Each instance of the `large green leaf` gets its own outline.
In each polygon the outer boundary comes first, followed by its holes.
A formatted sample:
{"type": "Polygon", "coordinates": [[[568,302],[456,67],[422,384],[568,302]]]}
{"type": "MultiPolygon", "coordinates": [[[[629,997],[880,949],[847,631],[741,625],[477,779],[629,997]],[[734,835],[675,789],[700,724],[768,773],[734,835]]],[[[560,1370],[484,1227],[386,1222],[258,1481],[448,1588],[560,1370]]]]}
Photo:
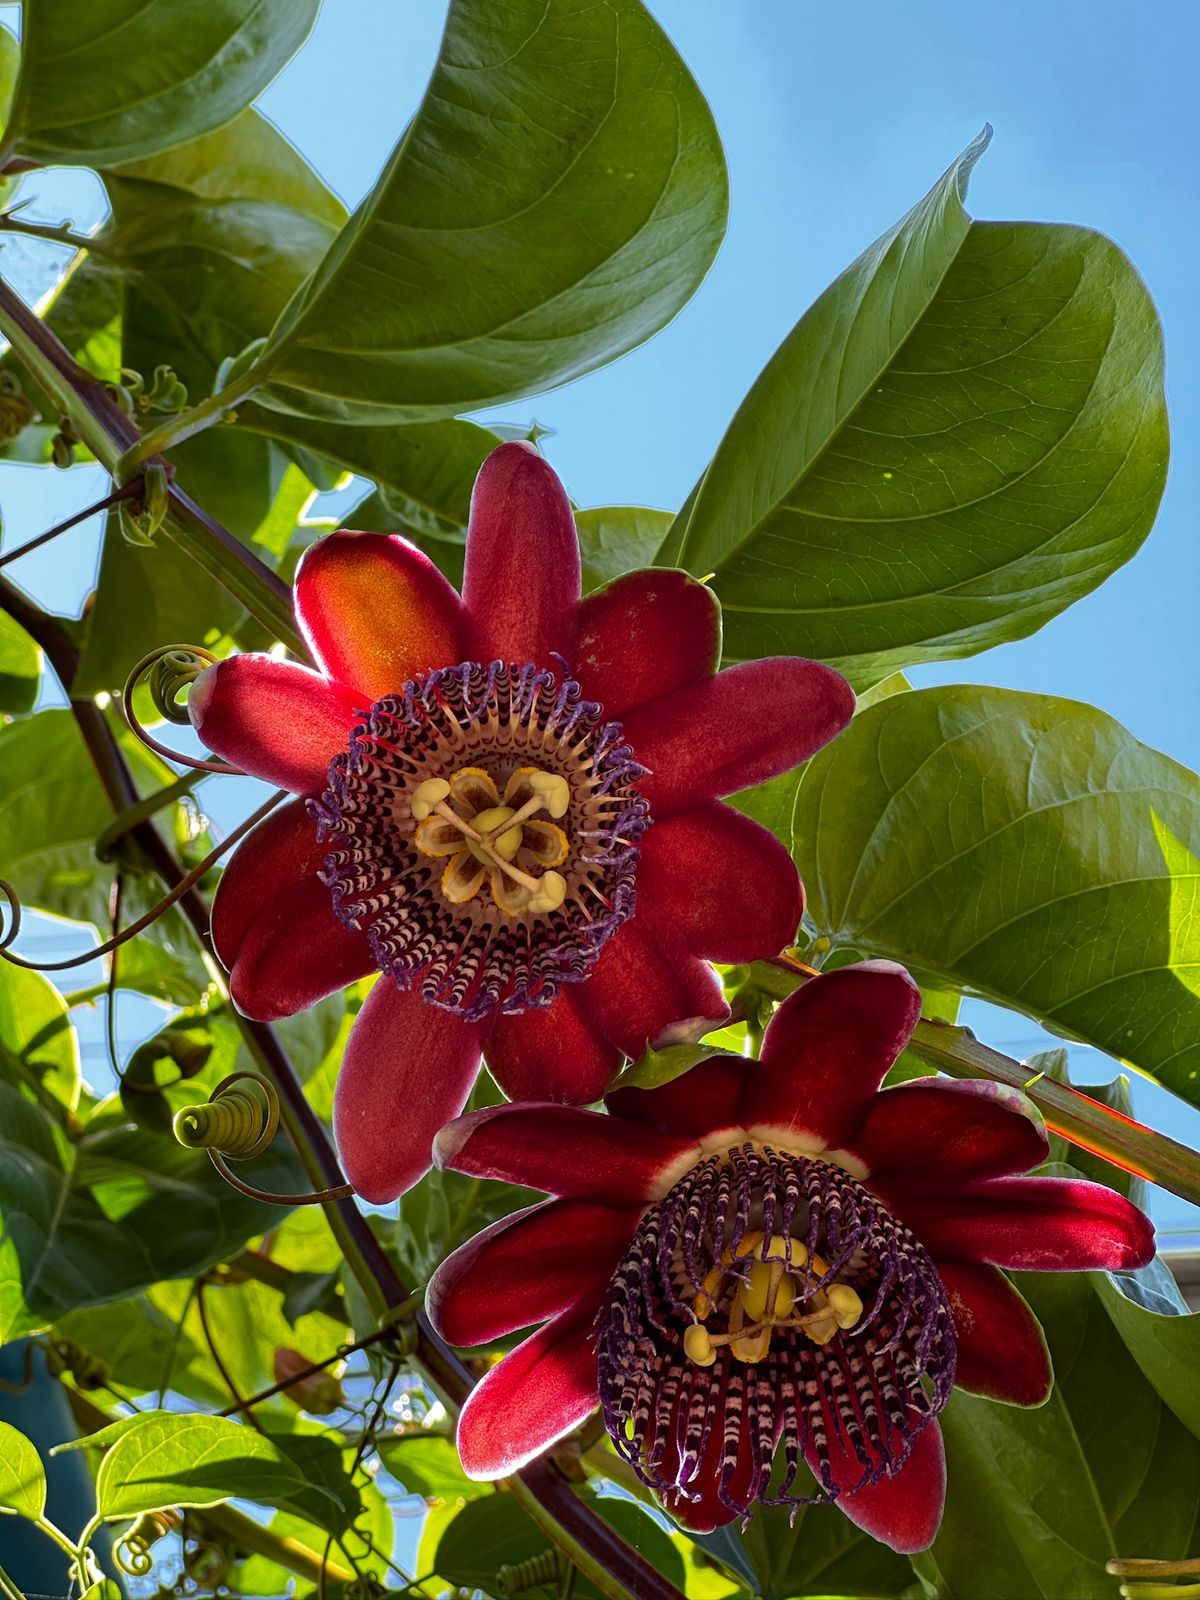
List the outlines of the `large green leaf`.
{"type": "Polygon", "coordinates": [[[955,686],[897,695],[863,711],[841,737],[809,763],[800,786],[795,816],[795,849],[809,895],[808,917],[833,942],[917,966],[954,988],[968,988],[1130,1061],[1188,1099],[1200,1103],[1200,918],[1196,916],[1200,843],[1200,777],[1138,742],[1104,713],[1074,702],[989,688],[955,686]]]}
{"type": "Polygon", "coordinates": [[[760,1508],[744,1532],[733,1524],[695,1541],[745,1579],[755,1596],[765,1600],[789,1600],[796,1596],[869,1596],[872,1600],[901,1595],[911,1587],[913,1575],[908,1561],[876,1541],[826,1504],[800,1509],[794,1517],[786,1508],[760,1508]]]}
{"type": "Polygon", "coordinates": [[[433,420],[561,383],[607,362],[653,335],[687,302],[712,262],[726,223],[727,181],[721,148],[709,110],[681,60],[639,0],[609,0],[603,7],[572,0],[453,0],[438,65],[422,105],[373,188],[321,265],[281,318],[249,381],[271,379],[259,398],[276,407],[326,419],[386,422],[433,420]]]}
{"type": "Polygon", "coordinates": [[[1145,287],[1119,249],[1097,233],[1065,225],[971,222],[962,203],[969,174],[987,140],[980,137],[909,214],[864,253],[813,305],[780,347],[742,404],[701,483],[667,539],[659,560],[708,574],[723,603],[727,659],[793,653],[825,660],[865,684],[909,663],[961,657],[1030,633],[1095,586],[1132,555],[1148,532],[1165,480],[1167,445],[1160,327],[1145,287]]]}
{"type": "Polygon", "coordinates": [[[97,1503],[100,1516],[112,1520],[179,1505],[204,1506],[238,1496],[271,1506],[304,1497],[309,1484],[303,1472],[272,1440],[248,1426],[220,1417],[149,1412],[104,1429],[85,1442],[107,1445],[97,1476],[97,1503]]]}
{"type": "MultiPolygon", "coordinates": [[[[276,1225],[280,1210],[243,1196],[218,1177],[205,1154],[186,1150],[168,1134],[130,1125],[115,1103],[95,1114],[81,1134],[68,1141],[47,1109],[29,1102],[17,1089],[0,1079],[0,1280],[19,1282],[27,1312],[9,1332],[42,1326],[68,1311],[124,1298],[167,1277],[192,1275],[237,1251],[251,1237],[276,1225]]],[[[303,1184],[298,1162],[278,1145],[254,1164],[253,1177],[262,1187],[286,1193],[303,1184]]]]}
{"type": "Polygon", "coordinates": [[[80,1070],[78,1040],[60,992],[42,974],[5,963],[0,964],[0,1077],[16,1088],[24,1087],[31,1097],[40,1099],[52,1109],[59,1106],[64,1114],[76,1108],[80,1092],[80,1070]]]}
{"type": "Polygon", "coordinates": [[[1187,1428],[1200,1439],[1200,1393],[1195,1376],[1200,1367],[1200,1314],[1166,1315],[1147,1309],[1122,1293],[1117,1280],[1102,1274],[1095,1279],[1096,1292],[1118,1334],[1148,1382],[1187,1428]]]}
{"type": "Polygon", "coordinates": [[[0,1513],[18,1514],[35,1521],[44,1514],[46,1500],[46,1478],[37,1450],[26,1436],[6,1422],[0,1421],[0,1513]]]}
{"type": "Polygon", "coordinates": [[[586,594],[628,571],[650,566],[671,522],[670,513],[653,509],[633,506],[612,506],[585,509],[575,514],[581,549],[583,594],[586,594]]]}
{"type": "Polygon", "coordinates": [[[252,101],[302,44],[315,18],[320,0],[208,0],[200,7],[191,0],[90,0],[86,6],[60,5],[51,0],[27,0],[22,7],[23,54],[16,95],[3,146],[5,156],[16,151],[43,164],[108,165],[154,154],[224,125],[252,101]]]}
{"type": "Polygon", "coordinates": [[[41,653],[34,641],[6,614],[0,612],[0,713],[21,713],[30,710],[36,701],[39,689],[41,670],[41,653]]]}
{"type": "Polygon", "coordinates": [[[931,1550],[912,1559],[931,1596],[966,1595],[981,1600],[1118,1600],[1119,1580],[1104,1573],[1104,1562],[1115,1557],[1181,1557],[1200,1550],[1196,1529],[1200,1510],[1200,1445],[1161,1401],[1113,1329],[1087,1276],[1025,1273],[1017,1281],[1046,1330],[1056,1372],[1055,1389],[1044,1408],[1024,1411],[957,1392],[942,1419],[947,1451],[948,1496],[942,1528],[931,1550]]]}

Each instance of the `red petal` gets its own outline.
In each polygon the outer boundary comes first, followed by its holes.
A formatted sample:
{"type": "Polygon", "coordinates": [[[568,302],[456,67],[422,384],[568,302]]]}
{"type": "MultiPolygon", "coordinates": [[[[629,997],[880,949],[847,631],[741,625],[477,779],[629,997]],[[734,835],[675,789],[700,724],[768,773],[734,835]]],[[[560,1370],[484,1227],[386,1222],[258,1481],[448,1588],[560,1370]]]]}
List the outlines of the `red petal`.
{"type": "Polygon", "coordinates": [[[353,1025],[336,1086],[334,1104],[334,1129],[343,1169],[359,1194],[370,1203],[386,1204],[417,1182],[429,1170],[434,1137],[440,1127],[462,1110],[478,1072],[483,1024],[470,1024],[446,1010],[430,1005],[411,991],[400,991],[388,977],[376,983],[353,1025]]]}
{"type": "Polygon", "coordinates": [[[230,972],[230,992],[239,1012],[264,1022],[291,1016],[376,970],[376,964],[364,934],[346,928],[334,914],[328,889],[312,875],[270,897],[245,934],[230,972]]]}
{"type": "Polygon", "coordinates": [[[578,538],[568,497],[554,471],[532,445],[520,441],[503,444],[483,463],[473,492],[466,548],[463,592],[473,659],[551,665],[555,651],[570,661],[574,654],[581,580],[578,538]]]}
{"type": "Polygon", "coordinates": [[[457,1443],[463,1469],[472,1479],[489,1480],[512,1474],[581,1423],[597,1406],[597,1363],[590,1332],[595,1306],[590,1304],[561,1314],[507,1355],[471,1392],[459,1417],[457,1443]]]}
{"type": "Polygon", "coordinates": [[[573,1200],[550,1200],[500,1220],[457,1249],[435,1272],[426,1290],[425,1308],[437,1332],[450,1343],[462,1346],[483,1344],[556,1315],[578,1302],[590,1301],[594,1312],[598,1309],[607,1284],[636,1230],[639,1214],[573,1200]]]}
{"type": "Polygon", "coordinates": [[[781,1005],[765,1032],[759,1068],[748,1075],[740,1119],[746,1128],[761,1127],[812,1136],[818,1147],[840,1148],[852,1143],[892,1062],[904,1047],[920,1015],[921,996],[905,970],[889,962],[867,962],[822,975],[807,982],[781,1005]]]}
{"type": "Polygon", "coordinates": [[[210,928],[216,953],[226,968],[231,968],[250,924],[261,914],[268,897],[313,875],[323,860],[327,847],[317,843],[316,826],[301,800],[287,802],[268,814],[242,841],[227,862],[213,902],[210,928]]]}
{"type": "MultiPolygon", "coordinates": [[[[946,1482],[945,1453],[939,1425],[935,1418],[926,1425],[904,1465],[895,1476],[857,1490],[843,1492],[835,1502],[852,1522],[900,1554],[911,1554],[928,1548],[937,1533],[944,1506],[946,1482]]],[[[832,1425],[827,1429],[834,1483],[850,1485],[862,1479],[862,1467],[852,1452],[843,1447],[832,1425]]],[[[810,1466],[817,1472],[815,1453],[807,1452],[810,1466]]]]}
{"type": "Polygon", "coordinates": [[[620,1052],[603,1040],[588,1022],[575,993],[575,986],[565,986],[550,1006],[499,1018],[494,1024],[485,1044],[485,1054],[491,1074],[510,1100],[549,1100],[570,1104],[586,1104],[599,1098],[615,1076],[621,1061],[620,1052]]]}
{"type": "Polygon", "coordinates": [[[835,670],[807,660],[779,657],[740,664],[640,707],[622,721],[637,760],[651,770],[638,784],[657,818],[693,806],[701,800],[729,794],[793,768],[816,752],[849,723],[856,699],[846,682],[835,670]]]}
{"type": "Polygon", "coordinates": [[[917,1188],[1022,1173],[1046,1160],[1048,1148],[1044,1126],[1034,1105],[1018,1090],[996,1083],[970,1082],[915,1082],[886,1089],[875,1099],[860,1130],[851,1141],[850,1149],[863,1160],[871,1174],[917,1188]]]}
{"type": "Polygon", "coordinates": [[[720,659],[720,606],[711,589],[680,570],[645,570],[625,574],[585,599],[580,608],[575,670],[586,696],[600,700],[607,716],[618,719],[637,706],[715,673],[720,659]]]}
{"type": "Polygon", "coordinates": [[[972,1263],[938,1263],[938,1270],[949,1296],[955,1323],[957,1342],[956,1386],[989,1398],[1025,1407],[1040,1406],[1048,1397],[1054,1380],[1043,1331],[1024,1299],[996,1268],[972,1263]]]}
{"type": "Polygon", "coordinates": [[[616,1207],[638,1207],[661,1197],[694,1160],[699,1159],[699,1148],[693,1140],[641,1127],[598,1113],[546,1103],[528,1103],[475,1110],[444,1127],[434,1143],[435,1166],[529,1186],[558,1196],[593,1200],[616,1207]]]}
{"type": "Polygon", "coordinates": [[[635,915],[610,938],[582,992],[582,1006],[600,1033],[625,1054],[637,1059],[647,1047],[694,1039],[725,1021],[730,1012],[713,969],[686,950],[680,933],[654,906],[648,895],[639,893],[635,915]]]}
{"type": "Polygon", "coordinates": [[[702,1140],[709,1133],[737,1125],[739,1103],[746,1077],[746,1064],[739,1059],[718,1057],[703,1062],[676,1078],[651,1090],[632,1088],[619,1089],[607,1096],[607,1104],[614,1114],[642,1125],[702,1140]]]}
{"type": "Polygon", "coordinates": [[[406,680],[464,659],[463,607],[456,591],[427,556],[400,536],[340,530],[310,547],[300,560],[295,579],[296,617],[318,664],[327,676],[355,686],[369,703],[401,687],[406,680]]]}
{"type": "Polygon", "coordinates": [[[642,842],[637,884],[682,933],[691,953],[714,961],[736,964],[774,955],[793,942],[803,910],[803,890],[790,853],[767,829],[721,802],[709,802],[653,825],[642,842]]]}
{"type": "Polygon", "coordinates": [[[1081,1271],[1092,1270],[1126,1271],[1148,1264],[1154,1253],[1154,1229],[1149,1219],[1121,1195],[1099,1184],[1063,1177],[999,1178],[940,1195],[908,1193],[889,1185],[886,1194],[889,1206],[907,1223],[936,1258],[978,1260],[1011,1270],[1081,1271]]]}
{"type": "Polygon", "coordinates": [[[361,719],[365,697],[358,691],[324,677],[308,668],[260,654],[246,653],[220,661],[203,672],[191,686],[188,703],[190,720],[207,747],[253,776],[300,794],[315,794],[324,790],[330,758],[348,748],[350,731],[361,719]]]}

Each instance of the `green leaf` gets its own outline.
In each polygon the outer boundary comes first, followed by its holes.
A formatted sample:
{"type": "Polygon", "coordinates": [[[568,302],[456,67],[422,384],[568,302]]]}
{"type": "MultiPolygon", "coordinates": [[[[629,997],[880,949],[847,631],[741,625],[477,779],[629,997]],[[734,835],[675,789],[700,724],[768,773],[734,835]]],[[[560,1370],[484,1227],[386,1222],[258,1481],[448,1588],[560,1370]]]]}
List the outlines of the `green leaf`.
{"type": "MultiPolygon", "coordinates": [[[[120,1430],[102,1457],[96,1484],[98,1513],[107,1521],[175,1506],[205,1506],[236,1497],[271,1506],[304,1497],[308,1484],[302,1469],[289,1460],[273,1441],[244,1424],[213,1416],[148,1412],[117,1425],[120,1430]]],[[[105,1443],[112,1431],[105,1428],[84,1443],[105,1443]]]]}
{"type": "Polygon", "coordinates": [[[190,1287],[168,1283],[156,1287],[154,1300],[145,1294],[65,1313],[54,1321],[53,1338],[76,1345],[92,1360],[104,1363],[111,1384],[134,1395],[170,1389],[199,1404],[221,1408],[229,1403],[229,1394],[207,1350],[193,1340],[180,1324],[179,1314],[169,1315],[158,1298],[172,1296],[178,1288],[186,1298],[190,1287]]]}
{"type": "Polygon", "coordinates": [[[948,1496],[942,1527],[931,1550],[911,1558],[930,1595],[970,1594],[973,1600],[1118,1600],[1119,1580],[1104,1573],[1104,1562],[1114,1557],[1180,1557],[1200,1549],[1196,1531],[1200,1500],[1200,1445],[1163,1404],[1117,1336],[1088,1275],[1020,1274],[1016,1281],[1046,1330],[1056,1373],[1055,1389],[1045,1407],[1027,1411],[956,1392],[942,1419],[947,1451],[948,1496]]]}
{"type": "MultiPolygon", "coordinates": [[[[222,360],[269,331],[294,290],[320,261],[345,220],[346,210],[303,158],[264,117],[248,109],[228,127],[162,155],[115,169],[105,177],[113,212],[96,245],[192,351],[191,362],[176,367],[194,403],[205,391],[197,385],[197,365],[207,365],[206,380],[222,360]]],[[[152,349],[138,369],[147,375],[164,357],[152,349]]]]}
{"type": "MultiPolygon", "coordinates": [[[[70,1310],[118,1300],[169,1277],[193,1275],[236,1252],[250,1237],[279,1224],[280,1209],[244,1197],[220,1179],[204,1153],[188,1151],[167,1135],[130,1125],[117,1101],[108,1102],[69,1143],[50,1114],[0,1079],[0,1278],[18,1279],[28,1311],[23,1329],[43,1325],[70,1310]]],[[[250,1170],[263,1188],[287,1192],[304,1184],[297,1161],[290,1153],[273,1146],[250,1170]]]]}
{"type": "Polygon", "coordinates": [[[688,301],[712,262],[725,227],[728,180],[709,108],[667,38],[638,0],[583,6],[572,0],[513,0],[501,9],[483,0],[453,0],[438,64],[425,99],[380,177],[320,267],[282,316],[248,381],[270,380],[259,401],[301,415],[382,423],[429,421],[561,383],[613,359],[653,335],[688,301]]]}
{"type": "Polygon", "coordinates": [[[1200,1103],[1200,919],[1195,914],[1200,843],[1200,778],[1137,741],[1104,713],[1074,702],[989,688],[958,687],[899,694],[862,712],[841,737],[808,763],[796,807],[796,854],[809,895],[808,916],[833,943],[917,966],[943,987],[972,990],[1134,1063],[1189,1100],[1200,1103]]]}
{"type": "Polygon", "coordinates": [[[75,1111],[80,1096],[80,1069],[78,1040],[60,992],[43,975],[6,963],[0,964],[0,1077],[15,1088],[26,1087],[32,1097],[64,1113],[75,1111]]]}
{"type": "MultiPolygon", "coordinates": [[[[496,1595],[499,1567],[526,1562],[542,1556],[551,1548],[545,1536],[511,1496],[492,1493],[468,1501],[443,1533],[437,1546],[435,1567],[438,1576],[468,1591],[479,1590],[496,1595]]],[[[685,1578],[682,1558],[664,1530],[633,1502],[605,1497],[589,1497],[589,1507],[619,1532],[669,1582],[680,1586],[685,1578]]],[[[588,1578],[578,1574],[572,1594],[579,1600],[599,1600],[600,1592],[588,1578]]],[[[558,1592],[554,1580],[527,1591],[535,1597],[552,1596],[558,1592]]]]}
{"type": "Polygon", "coordinates": [[[18,152],[41,163],[102,166],[138,159],[170,148],[228,123],[260,93],[302,44],[316,16],[319,0],[218,0],[198,10],[191,0],[93,0],[83,9],[28,1],[22,7],[23,57],[13,110],[4,141],[4,154],[18,152]]]}
{"type": "Polygon", "coordinates": [[[6,614],[0,614],[0,713],[21,713],[29,711],[36,702],[40,685],[41,667],[41,652],[32,639],[6,614]]]}
{"type": "Polygon", "coordinates": [[[672,1081],[706,1060],[723,1057],[730,1054],[710,1043],[684,1043],[669,1045],[657,1050],[649,1049],[636,1061],[630,1063],[620,1074],[613,1087],[651,1089],[672,1081]]]}
{"type": "Polygon", "coordinates": [[[788,1600],[794,1596],[836,1595],[881,1597],[900,1596],[912,1583],[912,1569],[908,1561],[866,1535],[833,1508],[821,1505],[800,1509],[794,1520],[786,1508],[760,1508],[744,1532],[734,1524],[694,1541],[744,1578],[760,1600],[788,1600]]]}
{"type": "Polygon", "coordinates": [[[629,571],[651,566],[673,518],[669,512],[633,506],[613,506],[586,509],[575,513],[582,558],[582,590],[585,595],[629,571]]]}
{"type": "Polygon", "coordinates": [[[34,1521],[41,1518],[45,1510],[47,1488],[44,1470],[36,1448],[28,1438],[8,1423],[0,1421],[0,1513],[15,1513],[34,1521]]]}
{"type": "Polygon", "coordinates": [[[1166,1405],[1193,1434],[1200,1438],[1200,1395],[1194,1378],[1200,1364],[1200,1314],[1164,1315],[1147,1309],[1122,1293],[1117,1280],[1107,1274],[1097,1274],[1094,1280],[1095,1292],[1131,1357],[1166,1405]]]}
{"type": "Polygon", "coordinates": [[[417,1431],[393,1436],[380,1441],[379,1454],[388,1471],[406,1491],[430,1500],[465,1501],[490,1493],[490,1485],[467,1478],[463,1470],[453,1441],[445,1436],[424,1431],[417,1431]]]}
{"type": "Polygon", "coordinates": [[[711,578],[723,606],[725,653],[728,661],[789,652],[830,662],[864,685],[910,663],[959,658],[1031,633],[1130,559],[1148,532],[1164,485],[1168,450],[1160,327],[1144,285],[1121,251],[1098,233],[1066,225],[972,222],[962,205],[969,173],[988,141],[986,129],[917,206],[828,288],[787,337],[738,410],[689,507],[682,511],[658,559],[711,578]]]}

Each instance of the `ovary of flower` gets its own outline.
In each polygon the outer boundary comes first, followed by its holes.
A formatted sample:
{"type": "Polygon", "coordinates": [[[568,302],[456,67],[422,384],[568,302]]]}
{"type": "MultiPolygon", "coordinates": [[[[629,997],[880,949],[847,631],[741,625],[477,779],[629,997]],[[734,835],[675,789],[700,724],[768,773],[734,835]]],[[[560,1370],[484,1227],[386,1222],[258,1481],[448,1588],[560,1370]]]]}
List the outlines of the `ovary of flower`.
{"type": "Polygon", "coordinates": [[[745,1364],[763,1360],[768,1352],[774,1328],[797,1328],[816,1345],[825,1344],[839,1332],[853,1328],[864,1314],[861,1298],[850,1285],[835,1282],[804,1297],[795,1269],[809,1268],[807,1277],[823,1278],[829,1266],[818,1254],[811,1257],[804,1242],[776,1234],[766,1240],[762,1231],[750,1230],[744,1234],[735,1251],[722,1251],[721,1265],[712,1267],[691,1307],[698,1321],[684,1331],[684,1354],[699,1367],[712,1366],[719,1346],[729,1344],[733,1355],[745,1364]],[[728,1308],[728,1332],[713,1334],[704,1321],[716,1311],[721,1290],[736,1263],[753,1257],[747,1275],[737,1280],[728,1308]]]}

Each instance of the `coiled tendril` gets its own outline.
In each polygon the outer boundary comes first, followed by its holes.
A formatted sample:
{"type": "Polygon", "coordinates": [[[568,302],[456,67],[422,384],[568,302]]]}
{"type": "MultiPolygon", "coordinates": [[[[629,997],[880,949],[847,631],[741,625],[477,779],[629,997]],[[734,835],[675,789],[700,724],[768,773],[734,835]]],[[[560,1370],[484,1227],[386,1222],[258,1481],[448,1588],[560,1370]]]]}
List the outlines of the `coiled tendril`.
{"type": "Polygon", "coordinates": [[[188,1149],[206,1150],[216,1170],[231,1186],[247,1196],[271,1204],[290,1206],[322,1203],[351,1196],[354,1191],[348,1182],[310,1193],[283,1195],[261,1190],[245,1182],[228,1168],[228,1160],[245,1161],[262,1154],[272,1141],[279,1123],[279,1097],[273,1084],[258,1072],[238,1071],[222,1080],[213,1090],[208,1102],[182,1108],[173,1119],[175,1138],[188,1149]]]}
{"type": "Polygon", "coordinates": [[[164,758],[195,770],[228,775],[245,776],[243,770],[229,763],[208,758],[196,758],[171,749],[158,741],[142,725],[135,712],[133,703],[136,690],[145,678],[155,708],[165,719],[182,726],[189,722],[186,706],[180,703],[179,697],[208,667],[217,663],[220,658],[204,647],[184,644],[175,644],[155,649],[142,658],[128,675],[122,693],[122,709],[129,726],[141,742],[164,758]]]}

